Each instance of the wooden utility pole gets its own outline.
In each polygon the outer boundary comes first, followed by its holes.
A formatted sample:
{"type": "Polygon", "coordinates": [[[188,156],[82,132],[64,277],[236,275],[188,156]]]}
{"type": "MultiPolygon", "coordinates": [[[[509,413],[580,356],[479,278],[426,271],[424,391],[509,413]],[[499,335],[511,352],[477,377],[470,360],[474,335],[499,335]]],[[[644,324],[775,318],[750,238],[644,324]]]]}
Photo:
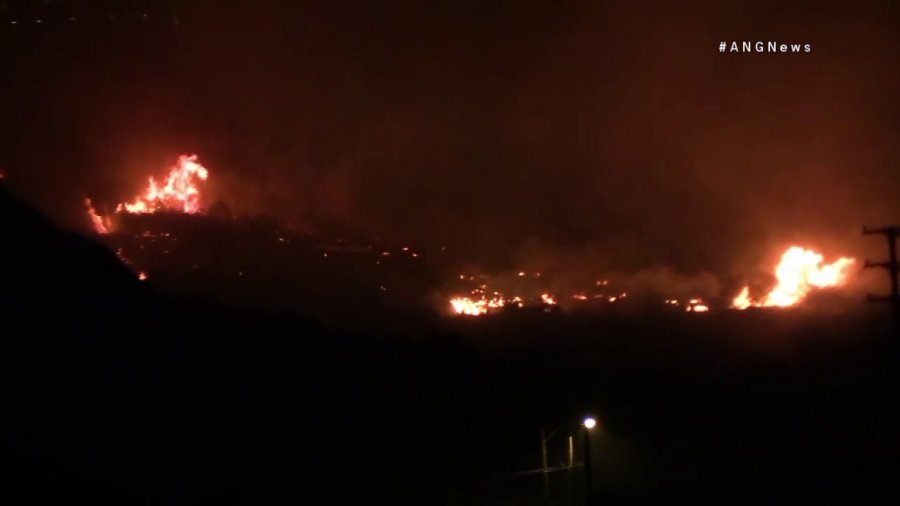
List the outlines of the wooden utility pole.
{"type": "Polygon", "coordinates": [[[549,504],[550,500],[550,492],[549,473],[547,451],[547,437],[543,427],[540,431],[542,467],[543,483],[543,492],[544,504],[549,504]]]}
{"type": "Polygon", "coordinates": [[[881,295],[868,295],[868,301],[889,301],[891,304],[895,329],[896,332],[900,323],[900,294],[898,294],[898,263],[896,247],[897,238],[900,236],[900,227],[896,226],[884,226],[886,227],[873,228],[863,227],[863,235],[884,235],[887,240],[888,244],[889,257],[887,261],[879,262],[871,262],[866,259],[864,267],[867,268],[877,267],[886,269],[889,273],[891,286],[891,294],[887,296],[881,295]]]}
{"type": "Polygon", "coordinates": [[[567,504],[570,506],[573,504],[573,486],[572,470],[574,466],[574,452],[573,435],[570,429],[568,437],[568,470],[567,474],[568,482],[568,489],[567,504]]]}
{"type": "Polygon", "coordinates": [[[584,474],[585,496],[585,506],[592,506],[592,482],[591,478],[592,468],[590,435],[590,428],[585,428],[584,433],[584,474]]]}

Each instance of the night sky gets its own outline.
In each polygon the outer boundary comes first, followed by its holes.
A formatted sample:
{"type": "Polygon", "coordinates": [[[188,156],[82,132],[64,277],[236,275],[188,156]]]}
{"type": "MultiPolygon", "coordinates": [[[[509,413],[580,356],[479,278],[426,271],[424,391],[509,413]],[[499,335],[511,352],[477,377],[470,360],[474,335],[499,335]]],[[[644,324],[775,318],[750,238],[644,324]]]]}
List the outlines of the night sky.
{"type": "Polygon", "coordinates": [[[0,165],[17,192],[63,225],[84,228],[83,197],[110,205],[135,195],[150,174],[159,174],[179,153],[197,153],[211,171],[207,203],[224,199],[238,214],[271,215],[326,231],[465,252],[497,270],[537,262],[633,270],[663,265],[691,274],[707,269],[727,276],[768,263],[790,242],[805,242],[839,254],[860,254],[859,227],[894,222],[900,213],[900,129],[899,10],[890,2],[554,2],[144,2],[0,1],[0,129],[0,165]],[[809,54],[719,54],[719,42],[745,40],[811,44],[809,54]]]}

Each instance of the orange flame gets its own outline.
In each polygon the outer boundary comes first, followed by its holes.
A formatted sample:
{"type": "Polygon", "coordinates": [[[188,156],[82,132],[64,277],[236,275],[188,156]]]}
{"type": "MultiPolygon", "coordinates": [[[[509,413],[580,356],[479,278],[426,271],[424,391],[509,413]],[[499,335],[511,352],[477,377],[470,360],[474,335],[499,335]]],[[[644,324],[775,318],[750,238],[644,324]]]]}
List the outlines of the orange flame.
{"type": "Polygon", "coordinates": [[[738,309],[742,310],[755,305],[753,301],[751,300],[749,292],[749,286],[744,286],[738,295],[733,299],[732,307],[738,309]]]}
{"type": "MultiPolygon", "coordinates": [[[[149,184],[143,195],[136,197],[132,203],[120,203],[116,208],[116,213],[148,214],[163,210],[175,211],[191,214],[201,212],[200,192],[196,182],[208,179],[208,170],[197,161],[197,155],[180,155],[175,165],[171,167],[164,185],[160,185],[151,175],[149,179],[149,184]]],[[[106,234],[112,231],[112,224],[108,216],[99,215],[93,207],[90,199],[85,199],[88,215],[97,234],[106,234]]]]}
{"type": "Polygon", "coordinates": [[[688,304],[685,310],[687,312],[709,312],[710,308],[700,298],[694,298],[689,300],[688,304]]]}
{"type": "Polygon", "coordinates": [[[853,258],[842,257],[832,263],[821,265],[824,257],[815,251],[794,246],[786,250],[775,270],[776,285],[763,299],[755,300],[750,295],[749,287],[745,286],[733,301],[732,306],[737,309],[745,309],[749,307],[787,307],[795,305],[801,301],[814,289],[833,287],[842,285],[849,274],[848,268],[856,262],[853,258]]]}
{"type": "Polygon", "coordinates": [[[88,215],[92,223],[95,230],[98,234],[108,234],[111,228],[111,224],[108,217],[104,217],[98,214],[93,207],[90,199],[85,197],[85,203],[88,215]]]}
{"type": "MultiPolygon", "coordinates": [[[[487,285],[483,284],[471,291],[471,296],[458,296],[450,298],[449,303],[454,314],[472,316],[479,316],[500,310],[508,306],[522,308],[531,303],[519,296],[508,297],[497,291],[492,292],[490,296],[486,295],[487,285]]],[[[539,304],[545,306],[554,306],[558,304],[556,299],[551,293],[541,293],[539,304]]],[[[530,302],[538,304],[535,299],[530,302]]]]}
{"type": "Polygon", "coordinates": [[[162,210],[177,211],[192,214],[200,211],[200,194],[197,184],[198,180],[205,181],[208,177],[208,170],[197,161],[197,155],[181,155],[175,165],[171,167],[164,185],[160,186],[152,176],[149,179],[149,184],[143,195],[136,197],[132,203],[120,203],[117,207],[116,212],[124,212],[137,214],[146,213],[152,213],[162,210]]]}
{"type": "Polygon", "coordinates": [[[505,299],[501,296],[495,296],[489,299],[482,296],[480,299],[474,299],[467,297],[455,297],[450,300],[451,307],[456,314],[474,316],[479,316],[488,313],[489,310],[502,308],[505,304],[505,299]]]}

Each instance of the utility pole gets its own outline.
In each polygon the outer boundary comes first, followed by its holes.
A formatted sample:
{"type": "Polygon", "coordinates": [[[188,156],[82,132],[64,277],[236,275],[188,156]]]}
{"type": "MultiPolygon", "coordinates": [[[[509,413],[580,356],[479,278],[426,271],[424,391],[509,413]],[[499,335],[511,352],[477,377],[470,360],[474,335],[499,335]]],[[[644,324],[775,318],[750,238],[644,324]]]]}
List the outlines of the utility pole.
{"type": "MultiPolygon", "coordinates": [[[[575,466],[574,457],[575,450],[573,424],[566,424],[548,433],[542,427],[540,431],[541,453],[541,468],[524,472],[519,474],[542,473],[543,497],[544,503],[549,505],[551,499],[549,473],[558,470],[566,470],[568,475],[568,497],[570,505],[573,499],[572,486],[572,470],[575,466]],[[567,467],[557,466],[550,468],[548,462],[547,442],[561,430],[568,427],[568,463],[567,467]]],[[[585,435],[584,440],[585,496],[586,504],[590,504],[592,487],[591,482],[591,475],[590,432],[597,424],[596,418],[586,417],[581,424],[584,428],[585,435]]]]}
{"type": "Polygon", "coordinates": [[[571,506],[573,502],[573,483],[572,470],[574,466],[574,445],[572,432],[570,429],[568,436],[568,467],[567,471],[568,485],[568,497],[567,504],[571,506]]]}
{"type": "Polygon", "coordinates": [[[869,294],[868,301],[888,301],[891,303],[895,332],[900,326],[900,294],[898,294],[898,263],[896,247],[897,238],[900,236],[900,227],[896,226],[885,226],[877,228],[863,227],[863,235],[884,235],[887,240],[888,244],[889,257],[887,261],[879,262],[871,262],[866,259],[864,267],[869,268],[877,267],[886,269],[889,272],[891,285],[891,294],[888,296],[876,296],[869,294]]]}
{"type": "Polygon", "coordinates": [[[549,505],[550,497],[548,460],[547,453],[547,437],[544,429],[540,429],[541,447],[542,466],[543,484],[543,489],[544,503],[549,505]]]}
{"type": "Polygon", "coordinates": [[[590,435],[590,429],[585,428],[584,433],[584,474],[585,496],[585,506],[591,506],[592,502],[592,482],[591,478],[592,468],[590,435]]]}

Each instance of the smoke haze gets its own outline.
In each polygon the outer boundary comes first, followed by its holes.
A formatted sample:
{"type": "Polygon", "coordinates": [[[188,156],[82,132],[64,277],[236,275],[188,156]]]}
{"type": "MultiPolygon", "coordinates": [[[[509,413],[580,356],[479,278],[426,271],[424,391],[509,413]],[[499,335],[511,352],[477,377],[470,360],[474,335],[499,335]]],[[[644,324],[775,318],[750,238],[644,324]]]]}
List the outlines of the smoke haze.
{"type": "MultiPolygon", "coordinates": [[[[65,8],[81,11],[82,23],[46,22],[41,28],[3,25],[0,53],[6,63],[1,108],[0,163],[18,191],[62,223],[83,227],[82,200],[87,195],[110,205],[130,197],[183,152],[197,153],[210,170],[210,200],[224,200],[239,214],[272,215],[318,229],[457,251],[498,272],[530,263],[574,266],[587,271],[669,269],[694,279],[709,271],[733,280],[772,265],[787,243],[802,243],[839,254],[878,256],[883,246],[859,239],[859,226],[897,220],[900,59],[896,7],[888,2],[775,3],[741,2],[687,9],[679,2],[589,3],[528,2],[460,5],[456,2],[319,3],[269,2],[203,6],[199,3],[173,1],[128,7],[111,23],[97,3],[69,3],[65,8]],[[770,40],[812,44],[809,54],[719,54],[719,41],[770,40]]],[[[4,2],[4,19],[30,12],[26,3],[4,2]]],[[[719,291],[715,279],[703,286],[719,291]]]]}

